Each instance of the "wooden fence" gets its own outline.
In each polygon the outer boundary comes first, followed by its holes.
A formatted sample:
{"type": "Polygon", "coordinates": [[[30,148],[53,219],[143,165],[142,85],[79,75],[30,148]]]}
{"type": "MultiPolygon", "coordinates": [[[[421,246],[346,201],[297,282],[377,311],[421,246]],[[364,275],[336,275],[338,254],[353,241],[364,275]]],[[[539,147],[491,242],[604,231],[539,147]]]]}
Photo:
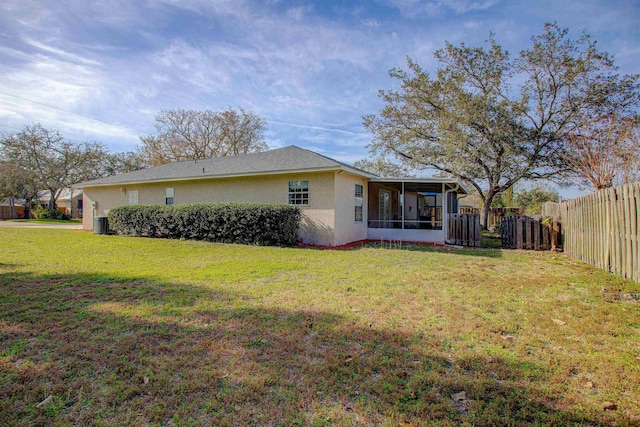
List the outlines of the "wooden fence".
{"type": "Polygon", "coordinates": [[[16,206],[11,207],[2,205],[4,206],[0,206],[0,220],[13,219],[21,219],[25,217],[25,210],[24,206],[16,206]]]}
{"type": "MultiPolygon", "coordinates": [[[[519,215],[524,212],[524,208],[514,207],[507,207],[503,208],[491,208],[489,212],[488,218],[488,222],[486,225],[487,228],[490,228],[497,224],[499,225],[503,217],[507,215],[512,215],[514,214],[519,215]]],[[[472,207],[459,207],[459,213],[466,214],[480,214],[481,209],[472,207]]]]}
{"type": "Polygon", "coordinates": [[[560,203],[560,214],[564,229],[564,251],[571,256],[580,260],[611,272],[640,282],[640,221],[639,217],[640,203],[640,182],[601,190],[586,196],[560,203]]]}
{"type": "Polygon", "coordinates": [[[448,217],[447,243],[457,245],[473,247],[480,247],[480,215],[476,214],[449,214],[448,217]]]}
{"type": "Polygon", "coordinates": [[[502,247],[506,249],[548,250],[555,250],[559,246],[560,224],[556,219],[544,220],[540,217],[524,216],[507,216],[502,218],[501,227],[502,247]]]}
{"type": "Polygon", "coordinates": [[[556,218],[560,219],[560,212],[559,208],[560,204],[556,202],[546,201],[542,206],[542,216],[547,217],[556,218]]]}

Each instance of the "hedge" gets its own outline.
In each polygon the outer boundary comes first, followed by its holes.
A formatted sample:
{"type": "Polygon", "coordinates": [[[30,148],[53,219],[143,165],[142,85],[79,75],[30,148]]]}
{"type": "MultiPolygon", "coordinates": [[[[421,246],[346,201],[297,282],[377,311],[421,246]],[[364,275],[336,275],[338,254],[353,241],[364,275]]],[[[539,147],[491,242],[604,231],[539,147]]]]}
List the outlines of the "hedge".
{"type": "Polygon", "coordinates": [[[297,206],[283,205],[260,204],[221,203],[219,204],[203,204],[167,206],[161,205],[146,205],[124,206],[111,209],[108,214],[109,227],[112,232],[123,235],[133,235],[162,238],[200,240],[217,242],[259,245],[295,245],[301,216],[300,210],[297,206]]]}

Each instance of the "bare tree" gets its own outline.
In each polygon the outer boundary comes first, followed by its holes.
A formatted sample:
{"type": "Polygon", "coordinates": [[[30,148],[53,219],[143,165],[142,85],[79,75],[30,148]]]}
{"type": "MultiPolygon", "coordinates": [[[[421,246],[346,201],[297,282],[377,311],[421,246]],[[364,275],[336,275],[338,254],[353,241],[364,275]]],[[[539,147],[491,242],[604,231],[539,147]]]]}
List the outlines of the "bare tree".
{"type": "Polygon", "coordinates": [[[256,114],[241,109],[237,111],[230,109],[219,112],[209,110],[201,111],[176,109],[161,111],[155,118],[157,135],[149,135],[141,138],[142,143],[141,152],[146,158],[150,166],[154,166],[175,161],[201,159],[263,151],[267,149],[263,134],[266,122],[256,114]]]}
{"type": "Polygon", "coordinates": [[[102,167],[101,176],[108,176],[117,174],[130,172],[148,167],[145,156],[144,156],[139,152],[118,152],[109,154],[105,158],[102,167]]]}
{"type": "Polygon", "coordinates": [[[608,188],[618,184],[632,182],[640,179],[640,140],[638,120],[630,118],[622,118],[614,116],[607,116],[586,122],[579,127],[579,131],[570,135],[567,142],[567,149],[563,154],[570,169],[586,184],[596,189],[608,188]]]}

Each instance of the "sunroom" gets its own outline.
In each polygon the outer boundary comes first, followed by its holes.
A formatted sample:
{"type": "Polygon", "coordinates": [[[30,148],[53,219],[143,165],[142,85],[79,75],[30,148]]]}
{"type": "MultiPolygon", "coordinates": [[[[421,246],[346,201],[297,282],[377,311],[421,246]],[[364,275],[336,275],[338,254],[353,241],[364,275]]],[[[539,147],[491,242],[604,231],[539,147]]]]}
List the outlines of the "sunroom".
{"type": "Polygon", "coordinates": [[[458,195],[467,193],[463,187],[453,180],[444,178],[380,178],[369,181],[368,191],[368,224],[367,235],[368,239],[376,239],[445,243],[447,225],[447,214],[458,213],[458,195]]]}

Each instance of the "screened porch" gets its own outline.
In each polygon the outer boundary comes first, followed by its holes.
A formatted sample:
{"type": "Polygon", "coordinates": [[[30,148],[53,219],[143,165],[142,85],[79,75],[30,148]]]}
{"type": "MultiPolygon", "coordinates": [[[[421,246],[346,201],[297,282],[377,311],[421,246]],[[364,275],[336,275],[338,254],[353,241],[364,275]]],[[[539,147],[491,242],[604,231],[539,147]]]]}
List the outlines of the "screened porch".
{"type": "Polygon", "coordinates": [[[446,227],[446,216],[442,213],[457,213],[458,209],[457,193],[466,193],[458,184],[450,180],[420,179],[381,179],[370,181],[368,189],[368,238],[373,239],[403,240],[445,242],[444,231],[446,227]]]}

